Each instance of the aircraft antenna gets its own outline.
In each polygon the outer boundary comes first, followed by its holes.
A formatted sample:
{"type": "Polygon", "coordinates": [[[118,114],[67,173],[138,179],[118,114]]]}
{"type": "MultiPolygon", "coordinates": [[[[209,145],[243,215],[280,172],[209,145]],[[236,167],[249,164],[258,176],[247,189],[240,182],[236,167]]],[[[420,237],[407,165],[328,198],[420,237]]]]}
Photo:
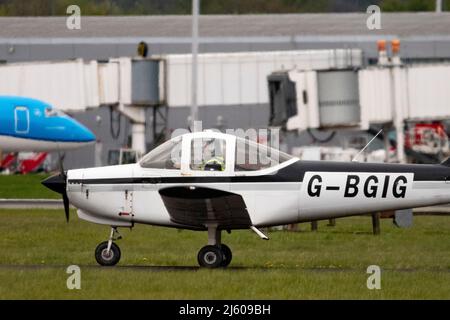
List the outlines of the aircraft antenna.
{"type": "Polygon", "coordinates": [[[357,159],[360,154],[372,143],[383,130],[384,129],[380,129],[376,135],[359,151],[352,160],[352,162],[358,162],[357,159]]]}

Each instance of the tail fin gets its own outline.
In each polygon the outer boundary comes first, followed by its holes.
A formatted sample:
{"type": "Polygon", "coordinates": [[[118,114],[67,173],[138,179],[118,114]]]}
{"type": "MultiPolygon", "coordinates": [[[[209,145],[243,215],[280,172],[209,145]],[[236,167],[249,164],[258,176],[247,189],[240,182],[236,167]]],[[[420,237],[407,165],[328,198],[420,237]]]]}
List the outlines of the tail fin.
{"type": "Polygon", "coordinates": [[[441,165],[443,165],[449,167],[450,167],[450,157],[446,159],[442,162],[441,161],[441,165]]]}

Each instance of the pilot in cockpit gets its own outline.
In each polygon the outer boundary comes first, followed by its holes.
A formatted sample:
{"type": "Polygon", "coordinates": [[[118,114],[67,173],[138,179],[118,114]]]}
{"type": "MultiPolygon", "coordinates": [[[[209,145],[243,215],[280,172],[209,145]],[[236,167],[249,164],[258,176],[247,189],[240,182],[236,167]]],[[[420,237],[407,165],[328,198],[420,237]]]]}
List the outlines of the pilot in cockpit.
{"type": "Polygon", "coordinates": [[[220,156],[217,156],[210,159],[204,163],[203,168],[204,171],[224,171],[225,167],[225,163],[224,158],[220,156]]]}
{"type": "Polygon", "coordinates": [[[210,171],[225,171],[225,145],[224,141],[217,139],[212,139],[209,141],[204,141],[202,152],[202,164],[199,170],[210,171]]]}

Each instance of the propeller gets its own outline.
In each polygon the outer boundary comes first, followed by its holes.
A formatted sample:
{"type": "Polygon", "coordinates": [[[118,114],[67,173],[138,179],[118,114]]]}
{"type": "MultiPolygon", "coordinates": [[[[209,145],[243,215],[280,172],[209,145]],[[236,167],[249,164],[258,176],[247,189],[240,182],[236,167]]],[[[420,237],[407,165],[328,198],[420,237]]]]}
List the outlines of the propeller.
{"type": "Polygon", "coordinates": [[[66,221],[69,222],[69,200],[67,194],[66,188],[67,184],[67,175],[63,167],[63,159],[58,151],[59,159],[60,174],[53,175],[46,179],[41,182],[43,185],[51,190],[61,194],[62,195],[66,221]]]}

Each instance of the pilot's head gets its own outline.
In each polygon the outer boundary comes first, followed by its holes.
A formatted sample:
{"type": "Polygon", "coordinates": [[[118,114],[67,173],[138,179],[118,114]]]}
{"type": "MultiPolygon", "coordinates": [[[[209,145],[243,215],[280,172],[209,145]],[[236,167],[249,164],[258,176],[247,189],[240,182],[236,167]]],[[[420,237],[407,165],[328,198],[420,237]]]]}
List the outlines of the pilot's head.
{"type": "Polygon", "coordinates": [[[204,166],[204,171],[224,171],[225,167],[225,165],[222,157],[214,157],[206,162],[204,166]]]}

